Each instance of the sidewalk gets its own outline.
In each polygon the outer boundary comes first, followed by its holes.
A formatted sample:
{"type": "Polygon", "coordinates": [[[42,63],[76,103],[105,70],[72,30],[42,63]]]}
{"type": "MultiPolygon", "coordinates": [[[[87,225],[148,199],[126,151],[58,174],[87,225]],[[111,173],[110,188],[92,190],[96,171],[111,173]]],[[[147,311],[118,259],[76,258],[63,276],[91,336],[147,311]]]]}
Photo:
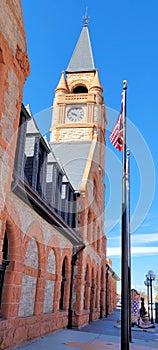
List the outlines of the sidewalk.
{"type": "MultiPolygon", "coordinates": [[[[22,346],[13,348],[11,349],[28,350],[73,350],[77,349],[86,350],[120,350],[120,328],[118,328],[116,320],[119,319],[120,314],[118,310],[115,310],[108,318],[104,318],[91,323],[85,326],[78,330],[74,330],[64,329],[45,336],[37,340],[35,340],[22,346]]],[[[139,330],[134,328],[132,331],[132,342],[130,345],[130,350],[151,350],[158,349],[158,325],[156,325],[156,328],[148,330],[139,330]]]]}

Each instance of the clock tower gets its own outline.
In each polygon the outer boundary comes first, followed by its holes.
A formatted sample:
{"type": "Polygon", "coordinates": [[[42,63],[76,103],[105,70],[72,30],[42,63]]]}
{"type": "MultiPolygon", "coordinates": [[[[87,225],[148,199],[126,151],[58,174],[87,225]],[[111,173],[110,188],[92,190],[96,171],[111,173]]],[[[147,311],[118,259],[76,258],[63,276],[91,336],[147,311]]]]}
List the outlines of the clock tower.
{"type": "Polygon", "coordinates": [[[104,101],[102,95],[103,89],[101,85],[98,73],[98,69],[95,68],[94,63],[92,49],[89,35],[87,19],[86,20],[66,71],[63,71],[59,82],[55,90],[55,96],[52,111],[52,123],[50,131],[50,142],[62,142],[82,140],[87,141],[93,140],[95,138],[103,144],[105,141],[105,112],[104,101]]]}
{"type": "Polygon", "coordinates": [[[105,311],[105,290],[106,242],[106,238],[104,232],[104,194],[105,190],[104,179],[105,141],[106,118],[104,102],[102,94],[103,92],[98,73],[98,69],[95,68],[88,28],[87,16],[84,25],[66,71],[63,71],[60,79],[55,91],[55,95],[52,110],[52,123],[50,131],[50,144],[56,157],[61,163],[67,175],[69,180],[77,195],[75,201],[71,197],[68,191],[64,194],[68,204],[68,216],[71,212],[75,213],[75,229],[82,239],[85,245],[84,249],[80,255],[78,248],[74,248],[78,250],[78,258],[75,264],[72,305],[73,309],[72,318],[73,327],[79,327],[91,320],[99,318],[105,311]]]}

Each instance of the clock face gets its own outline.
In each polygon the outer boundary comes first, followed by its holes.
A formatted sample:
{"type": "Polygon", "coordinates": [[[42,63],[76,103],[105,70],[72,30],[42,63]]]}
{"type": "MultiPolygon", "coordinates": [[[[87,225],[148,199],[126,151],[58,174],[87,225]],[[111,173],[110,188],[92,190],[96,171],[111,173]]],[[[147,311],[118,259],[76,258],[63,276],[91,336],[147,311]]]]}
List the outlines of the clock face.
{"type": "Polygon", "coordinates": [[[79,122],[83,119],[84,115],[84,110],[80,107],[74,107],[72,108],[71,108],[68,110],[67,117],[70,121],[75,122],[79,122]]]}

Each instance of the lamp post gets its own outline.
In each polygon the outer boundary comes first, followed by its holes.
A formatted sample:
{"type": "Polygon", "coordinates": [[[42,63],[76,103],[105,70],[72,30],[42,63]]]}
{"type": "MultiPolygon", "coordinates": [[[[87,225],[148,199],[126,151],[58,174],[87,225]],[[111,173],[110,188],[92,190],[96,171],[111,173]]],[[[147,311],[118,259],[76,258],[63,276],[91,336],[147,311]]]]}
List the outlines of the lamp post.
{"type": "Polygon", "coordinates": [[[148,316],[150,320],[150,318],[149,304],[149,285],[150,283],[148,277],[147,279],[147,274],[146,276],[146,280],[144,282],[145,286],[146,284],[147,290],[147,297],[148,311],[148,316]]]}
{"type": "Polygon", "coordinates": [[[150,291],[151,307],[151,321],[152,325],[154,323],[153,320],[153,307],[152,292],[152,283],[155,279],[156,276],[155,275],[153,271],[151,270],[149,270],[147,276],[146,274],[147,280],[149,280],[150,291]]]}

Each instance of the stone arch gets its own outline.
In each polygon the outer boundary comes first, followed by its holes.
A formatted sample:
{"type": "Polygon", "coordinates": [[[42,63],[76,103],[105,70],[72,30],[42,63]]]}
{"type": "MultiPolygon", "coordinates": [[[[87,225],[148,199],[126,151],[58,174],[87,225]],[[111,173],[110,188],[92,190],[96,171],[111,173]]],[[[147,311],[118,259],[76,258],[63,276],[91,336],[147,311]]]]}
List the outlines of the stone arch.
{"type": "Polygon", "coordinates": [[[61,262],[62,261],[63,263],[63,261],[66,257],[66,271],[67,279],[69,279],[71,274],[71,258],[70,249],[68,248],[64,248],[62,252],[61,262]]]}
{"type": "Polygon", "coordinates": [[[38,245],[40,243],[45,244],[44,239],[43,230],[39,222],[37,221],[33,221],[29,226],[26,233],[26,236],[37,238],[36,239],[38,245]]]}
{"type": "Polygon", "coordinates": [[[44,236],[43,231],[41,226],[38,221],[33,221],[29,226],[25,236],[24,243],[24,257],[26,254],[27,246],[29,243],[31,238],[33,238],[37,241],[36,242],[38,249],[38,269],[42,270],[44,269],[45,259],[45,247],[44,236]]]}
{"type": "Polygon", "coordinates": [[[72,91],[70,92],[75,94],[81,93],[88,93],[88,87],[85,80],[81,79],[80,81],[74,82],[73,83],[70,90],[72,91]],[[78,89],[82,89],[80,90],[79,91],[81,92],[78,92],[78,89]]]}
{"type": "Polygon", "coordinates": [[[7,232],[8,244],[8,258],[10,261],[14,261],[23,262],[23,246],[22,233],[21,226],[22,228],[21,222],[18,211],[11,201],[7,201],[7,206],[5,209],[5,213],[6,211],[5,219],[3,227],[4,227],[3,231],[5,235],[5,231],[7,232]]]}
{"type": "Polygon", "coordinates": [[[54,235],[53,238],[52,236],[48,243],[48,247],[46,251],[45,258],[45,270],[47,270],[47,268],[48,256],[51,250],[53,249],[55,255],[56,265],[56,269],[57,271],[60,267],[61,261],[60,242],[60,241],[57,236],[54,235]]]}
{"type": "Polygon", "coordinates": [[[5,213],[2,224],[2,233],[3,231],[2,246],[5,251],[2,255],[1,268],[3,271],[3,276],[1,276],[3,283],[1,293],[1,311],[2,317],[6,318],[10,316],[18,316],[18,302],[20,301],[21,279],[22,274],[21,271],[21,263],[23,263],[23,255],[22,234],[20,228],[20,221],[18,213],[15,206],[13,209],[12,203],[9,203],[10,206],[7,206],[7,210],[5,207],[5,213]],[[13,283],[13,280],[17,280],[16,289],[13,283]],[[16,303],[16,307],[14,309],[11,305],[16,303]],[[14,215],[16,215],[16,222],[15,224],[14,215]],[[13,217],[10,215],[13,211],[13,217]],[[5,268],[5,271],[2,269],[5,268]]]}
{"type": "Polygon", "coordinates": [[[73,91],[71,91],[75,94],[86,93],[88,93],[88,90],[85,84],[78,84],[77,86],[73,87],[73,91]]]}

